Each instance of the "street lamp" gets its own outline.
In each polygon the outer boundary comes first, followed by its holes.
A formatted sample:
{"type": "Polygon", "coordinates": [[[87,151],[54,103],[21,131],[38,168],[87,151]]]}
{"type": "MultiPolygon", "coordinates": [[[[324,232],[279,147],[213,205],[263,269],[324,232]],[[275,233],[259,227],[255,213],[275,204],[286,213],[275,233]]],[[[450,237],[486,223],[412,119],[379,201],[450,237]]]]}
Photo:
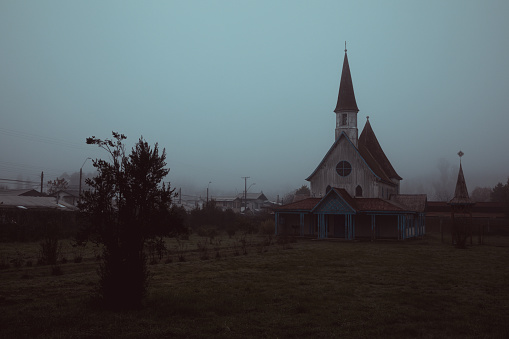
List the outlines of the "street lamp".
{"type": "Polygon", "coordinates": [[[81,196],[82,182],[82,169],[85,164],[87,160],[92,159],[89,157],[87,157],[84,161],[80,169],[79,187],[79,200],[81,200],[81,196]]]}
{"type": "Polygon", "coordinates": [[[209,194],[209,187],[212,182],[210,180],[207,187],[207,196],[206,201],[208,205],[209,198],[208,200],[209,194]]]}

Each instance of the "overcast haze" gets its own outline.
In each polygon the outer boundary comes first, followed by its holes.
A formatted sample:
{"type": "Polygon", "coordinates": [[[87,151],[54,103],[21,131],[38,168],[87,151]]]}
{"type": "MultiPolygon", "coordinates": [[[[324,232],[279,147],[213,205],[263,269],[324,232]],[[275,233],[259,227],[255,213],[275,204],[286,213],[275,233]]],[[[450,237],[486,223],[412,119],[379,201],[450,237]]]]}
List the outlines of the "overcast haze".
{"type": "MultiPolygon", "coordinates": [[[[437,164],[442,157],[457,167],[459,150],[464,151],[463,166],[468,187],[493,186],[509,176],[508,136],[509,116],[509,1],[167,1],[145,2],[109,1],[0,1],[0,178],[15,179],[21,175],[36,181],[43,170],[47,181],[63,173],[77,172],[87,157],[105,157],[106,153],[85,144],[86,137],[108,138],[114,130],[127,135],[129,147],[141,137],[166,149],[171,184],[204,194],[209,180],[212,195],[240,192],[245,188],[242,176],[249,176],[248,185],[255,183],[250,192],[263,190],[267,195],[283,194],[304,184],[334,141],[335,110],[346,39],[350,66],[359,111],[358,122],[360,135],[367,115],[381,145],[399,175],[403,177],[402,192],[415,193],[415,183],[421,183],[424,193],[430,193],[428,182],[439,175],[437,164]]],[[[86,173],[94,170],[90,161],[82,168],[86,173]]]]}

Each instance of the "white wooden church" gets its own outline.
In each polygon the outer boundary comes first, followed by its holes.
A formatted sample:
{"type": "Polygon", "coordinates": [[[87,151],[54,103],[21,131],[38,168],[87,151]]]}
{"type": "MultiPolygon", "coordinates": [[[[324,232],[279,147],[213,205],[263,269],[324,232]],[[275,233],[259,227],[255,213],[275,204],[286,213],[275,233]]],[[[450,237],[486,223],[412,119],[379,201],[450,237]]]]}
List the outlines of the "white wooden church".
{"type": "Polygon", "coordinates": [[[402,239],[424,235],[425,229],[425,212],[427,200],[426,195],[400,195],[400,183],[402,179],[397,173],[382,149],[374,133],[368,117],[360,136],[358,136],[357,117],[359,110],[356,102],[346,49],[345,53],[337,103],[334,111],[336,115],[335,141],[316,168],[306,180],[310,182],[311,197],[300,201],[281,206],[275,210],[276,234],[293,234],[315,236],[319,238],[337,237],[351,240],[358,238],[393,238],[402,239]]]}

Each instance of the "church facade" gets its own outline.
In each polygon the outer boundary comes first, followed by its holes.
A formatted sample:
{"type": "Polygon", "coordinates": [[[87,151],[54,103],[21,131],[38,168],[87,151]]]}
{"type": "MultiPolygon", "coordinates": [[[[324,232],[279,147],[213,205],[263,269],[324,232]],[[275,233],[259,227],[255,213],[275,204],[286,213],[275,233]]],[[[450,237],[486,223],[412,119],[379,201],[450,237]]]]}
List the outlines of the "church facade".
{"type": "Polygon", "coordinates": [[[426,205],[426,195],[400,195],[400,183],[402,179],[397,173],[382,149],[374,133],[368,117],[360,136],[358,136],[357,117],[359,110],[356,102],[346,48],[345,53],[336,108],[335,141],[316,168],[306,179],[310,184],[311,197],[300,201],[282,206],[275,210],[276,220],[276,234],[284,234],[314,235],[319,238],[338,237],[348,239],[354,239],[359,237],[404,239],[409,237],[420,236],[425,233],[424,216],[426,205]]]}

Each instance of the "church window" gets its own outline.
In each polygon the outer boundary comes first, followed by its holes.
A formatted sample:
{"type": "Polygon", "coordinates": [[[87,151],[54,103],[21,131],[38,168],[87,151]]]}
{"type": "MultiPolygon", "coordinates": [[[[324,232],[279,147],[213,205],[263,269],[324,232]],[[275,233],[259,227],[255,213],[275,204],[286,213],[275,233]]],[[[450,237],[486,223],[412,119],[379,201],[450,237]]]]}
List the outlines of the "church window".
{"type": "Polygon", "coordinates": [[[331,190],[331,186],[329,184],[326,188],[326,194],[331,190]]]}
{"type": "Polygon", "coordinates": [[[355,196],[358,197],[362,197],[363,191],[362,193],[362,188],[359,184],[356,188],[356,191],[355,196]]]}
{"type": "Polygon", "coordinates": [[[347,176],[351,173],[352,167],[350,163],[346,161],[341,161],[337,164],[336,168],[336,172],[341,176],[347,176]]]}
{"type": "Polygon", "coordinates": [[[341,125],[347,125],[347,114],[343,113],[341,119],[341,125]]]}

